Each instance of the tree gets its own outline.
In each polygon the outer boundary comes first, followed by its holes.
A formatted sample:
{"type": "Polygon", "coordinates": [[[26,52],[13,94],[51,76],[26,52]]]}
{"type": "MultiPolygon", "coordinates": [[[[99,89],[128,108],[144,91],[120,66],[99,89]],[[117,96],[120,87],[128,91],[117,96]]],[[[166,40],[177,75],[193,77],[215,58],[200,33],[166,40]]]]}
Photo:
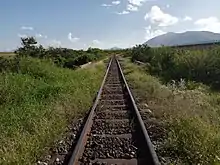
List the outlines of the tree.
{"type": "Polygon", "coordinates": [[[20,56],[35,56],[37,51],[36,49],[37,49],[36,45],[37,43],[36,39],[33,37],[28,37],[24,38],[21,38],[21,43],[22,47],[18,48],[19,49],[14,52],[20,56]]]}
{"type": "Polygon", "coordinates": [[[28,47],[36,45],[37,43],[36,39],[33,37],[27,37],[25,38],[21,38],[21,42],[23,43],[21,43],[23,47],[28,47]]]}

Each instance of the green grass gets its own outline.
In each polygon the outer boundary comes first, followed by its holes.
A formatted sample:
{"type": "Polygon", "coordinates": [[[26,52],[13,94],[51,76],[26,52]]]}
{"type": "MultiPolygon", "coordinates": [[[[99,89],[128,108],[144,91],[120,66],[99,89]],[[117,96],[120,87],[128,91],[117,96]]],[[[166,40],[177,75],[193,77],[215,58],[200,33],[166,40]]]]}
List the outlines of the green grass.
{"type": "Polygon", "coordinates": [[[0,73],[0,133],[0,164],[10,164],[23,165],[34,164],[39,156],[63,133],[64,129],[73,119],[78,117],[88,111],[99,88],[104,74],[104,64],[100,63],[84,69],[70,70],[57,67],[56,65],[49,61],[30,58],[22,58],[20,64],[20,68],[18,73],[9,72],[5,73],[0,73]]]}
{"type": "Polygon", "coordinates": [[[173,164],[184,164],[189,165],[193,164],[208,165],[220,164],[220,94],[212,92],[205,85],[196,84],[193,90],[187,89],[187,85],[182,85],[177,83],[172,85],[171,84],[165,85],[160,82],[160,80],[148,74],[143,67],[133,64],[126,59],[124,62],[124,72],[129,83],[132,87],[134,93],[146,103],[148,104],[153,113],[155,118],[159,121],[162,121],[166,130],[166,136],[158,152],[158,154],[164,157],[170,157],[174,159],[173,164]]]}

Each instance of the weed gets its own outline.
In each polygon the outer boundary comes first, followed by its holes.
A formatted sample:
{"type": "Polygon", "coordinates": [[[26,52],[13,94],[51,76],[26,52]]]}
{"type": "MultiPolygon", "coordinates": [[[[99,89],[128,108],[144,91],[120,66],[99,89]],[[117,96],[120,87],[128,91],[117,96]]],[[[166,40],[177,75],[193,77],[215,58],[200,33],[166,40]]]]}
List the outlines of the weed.
{"type": "Polygon", "coordinates": [[[20,59],[19,69],[18,72],[8,71],[0,73],[0,124],[0,144],[0,164],[16,164],[20,165],[33,164],[42,153],[44,149],[50,146],[62,133],[70,121],[88,111],[97,92],[104,74],[104,63],[95,64],[92,68],[72,70],[58,67],[52,62],[48,60],[43,60],[32,58],[24,57],[20,59]]]}
{"type": "Polygon", "coordinates": [[[131,63],[128,59],[125,59],[123,63],[124,68],[124,72],[134,94],[143,100],[151,109],[155,118],[163,122],[166,129],[166,136],[157,151],[161,157],[170,157],[174,164],[186,164],[215,165],[220,163],[219,154],[220,156],[220,131],[219,127],[220,123],[220,108],[219,103],[220,94],[215,92],[210,91],[210,89],[204,85],[193,82],[184,82],[186,81],[179,82],[175,81],[171,84],[165,85],[157,78],[150,75],[146,72],[145,68],[131,63]],[[180,163],[174,163],[176,162],[182,162],[180,163]],[[188,88],[189,85],[191,89],[188,88]]]}

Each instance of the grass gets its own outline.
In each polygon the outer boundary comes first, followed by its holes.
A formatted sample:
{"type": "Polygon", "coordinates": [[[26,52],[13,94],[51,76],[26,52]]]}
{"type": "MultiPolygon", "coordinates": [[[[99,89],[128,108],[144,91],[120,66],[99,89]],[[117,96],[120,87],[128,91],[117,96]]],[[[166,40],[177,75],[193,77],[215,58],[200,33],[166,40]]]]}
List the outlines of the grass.
{"type": "Polygon", "coordinates": [[[143,66],[138,66],[131,63],[128,59],[124,59],[124,72],[129,83],[132,87],[135,94],[148,104],[153,113],[155,118],[159,121],[162,121],[166,130],[166,136],[157,152],[160,156],[172,158],[173,160],[171,164],[180,164],[189,165],[193,164],[208,165],[215,165],[220,164],[220,98],[220,94],[217,92],[211,92],[208,87],[200,84],[194,84],[195,87],[191,90],[187,89],[187,84],[177,82],[172,84],[163,85],[160,80],[148,74],[143,66]]]}
{"type": "Polygon", "coordinates": [[[16,54],[13,52],[0,52],[0,57],[4,57],[13,56],[16,54]]]}
{"type": "Polygon", "coordinates": [[[57,67],[51,61],[28,58],[22,58],[20,64],[20,68],[18,73],[10,72],[4,73],[0,73],[0,124],[0,164],[7,164],[25,165],[34,164],[39,156],[62,134],[63,130],[73,119],[78,117],[88,111],[98,90],[104,75],[104,63],[99,63],[85,69],[70,70],[57,67]]]}

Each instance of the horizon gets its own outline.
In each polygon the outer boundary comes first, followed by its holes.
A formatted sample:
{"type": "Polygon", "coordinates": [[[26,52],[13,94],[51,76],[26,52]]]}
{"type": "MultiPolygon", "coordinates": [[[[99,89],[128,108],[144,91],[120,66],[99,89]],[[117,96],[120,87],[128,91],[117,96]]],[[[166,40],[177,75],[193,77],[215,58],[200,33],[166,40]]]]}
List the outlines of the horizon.
{"type": "Polygon", "coordinates": [[[64,47],[74,49],[86,49],[89,47],[95,47],[103,49],[110,49],[114,47],[123,48],[131,47],[137,44],[141,44],[154,37],[169,32],[178,33],[188,31],[208,31],[216,33],[220,33],[220,22],[219,18],[220,12],[218,9],[220,3],[216,0],[201,3],[199,0],[192,2],[188,0],[184,2],[174,2],[170,0],[105,0],[93,2],[82,0],[81,1],[71,0],[62,1],[54,0],[52,4],[48,1],[40,0],[36,2],[31,2],[27,0],[20,1],[3,0],[0,9],[1,26],[0,37],[0,52],[11,51],[20,46],[20,37],[30,36],[34,36],[41,45],[45,46],[64,47]]]}

